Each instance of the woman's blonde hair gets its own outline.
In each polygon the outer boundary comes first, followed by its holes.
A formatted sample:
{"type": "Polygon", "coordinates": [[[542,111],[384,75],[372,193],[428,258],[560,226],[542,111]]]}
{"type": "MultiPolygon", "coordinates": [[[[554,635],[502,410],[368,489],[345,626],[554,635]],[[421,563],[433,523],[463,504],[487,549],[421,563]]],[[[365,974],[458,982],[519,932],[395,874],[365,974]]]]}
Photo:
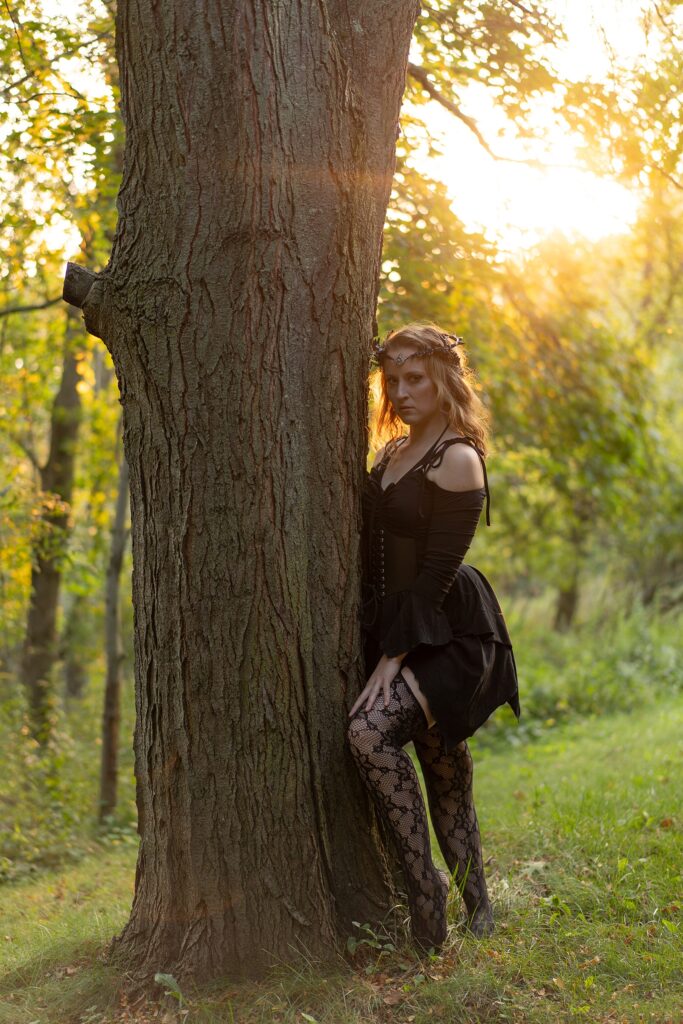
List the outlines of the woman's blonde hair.
{"type": "MultiPolygon", "coordinates": [[[[489,413],[477,394],[474,374],[467,366],[463,348],[457,347],[458,360],[435,354],[426,354],[418,360],[435,384],[442,411],[447,416],[449,427],[461,435],[471,437],[483,455],[487,454],[489,443],[489,413]]],[[[402,433],[400,417],[394,410],[388,397],[384,372],[381,366],[371,374],[370,384],[371,392],[374,399],[370,438],[377,449],[402,433]]],[[[395,343],[408,344],[419,353],[441,347],[448,350],[449,336],[434,324],[412,323],[390,333],[384,347],[390,350],[395,343]]]]}

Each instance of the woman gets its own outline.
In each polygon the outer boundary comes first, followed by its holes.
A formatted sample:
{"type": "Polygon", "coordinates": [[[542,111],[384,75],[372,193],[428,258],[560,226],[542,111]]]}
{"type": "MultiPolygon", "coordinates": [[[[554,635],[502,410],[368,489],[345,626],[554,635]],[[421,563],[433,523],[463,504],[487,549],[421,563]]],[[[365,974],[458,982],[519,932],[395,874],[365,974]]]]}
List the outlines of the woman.
{"type": "Polygon", "coordinates": [[[349,742],[358,767],[396,841],[408,891],[413,938],[422,948],[439,947],[446,938],[447,876],[433,866],[426,813],[416,773],[403,745],[412,740],[422,767],[434,831],[445,860],[463,896],[470,931],[481,938],[493,932],[493,917],[487,892],[476,813],[472,796],[472,763],[466,741],[498,705],[507,701],[519,717],[517,678],[510,640],[497,599],[483,574],[461,563],[474,535],[482,507],[489,499],[485,462],[488,416],[473,387],[472,376],[458,350],[462,340],[429,325],[414,324],[390,333],[384,347],[376,346],[382,389],[377,426],[396,435],[400,420],[409,427],[409,433],[394,437],[378,455],[366,485],[364,533],[366,599],[364,621],[368,681],[350,712],[349,742]]]}

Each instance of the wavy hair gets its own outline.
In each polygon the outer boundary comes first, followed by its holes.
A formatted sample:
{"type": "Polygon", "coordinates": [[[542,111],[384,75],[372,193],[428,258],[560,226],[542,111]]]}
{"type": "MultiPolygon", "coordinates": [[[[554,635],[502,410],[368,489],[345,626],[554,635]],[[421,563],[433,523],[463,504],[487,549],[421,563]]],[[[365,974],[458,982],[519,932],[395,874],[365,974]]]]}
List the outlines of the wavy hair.
{"type": "MultiPolygon", "coordinates": [[[[419,360],[436,386],[441,410],[447,417],[449,427],[460,435],[470,437],[484,456],[489,450],[490,414],[476,392],[478,386],[474,374],[467,364],[463,348],[458,346],[457,353],[460,365],[454,360],[431,354],[426,355],[419,360]]],[[[381,366],[371,374],[370,385],[374,409],[370,431],[373,447],[378,447],[402,434],[400,418],[393,408],[386,390],[385,375],[381,366]]],[[[448,338],[437,325],[424,323],[411,323],[390,333],[384,345],[390,350],[394,343],[408,344],[419,352],[439,346],[447,349],[448,338]]]]}

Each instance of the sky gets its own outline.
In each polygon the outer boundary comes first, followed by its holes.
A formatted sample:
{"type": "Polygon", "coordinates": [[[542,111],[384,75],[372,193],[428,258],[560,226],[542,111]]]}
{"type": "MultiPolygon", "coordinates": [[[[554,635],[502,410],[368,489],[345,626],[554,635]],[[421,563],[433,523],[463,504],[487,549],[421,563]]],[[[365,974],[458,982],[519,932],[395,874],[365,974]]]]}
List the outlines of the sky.
{"type": "MultiPolygon", "coordinates": [[[[518,251],[534,244],[544,234],[558,229],[569,236],[577,233],[593,239],[626,231],[637,213],[638,196],[612,181],[579,169],[575,141],[560,129],[548,126],[546,137],[548,147],[547,162],[556,165],[543,170],[493,159],[487,155],[468,128],[435,102],[421,109],[431,135],[441,139],[442,157],[419,161],[419,166],[446,185],[456,213],[469,228],[483,230],[509,251],[518,251]]],[[[564,27],[569,40],[554,60],[557,70],[566,76],[601,78],[609,68],[609,57],[603,41],[603,34],[620,58],[634,57],[642,49],[643,37],[639,22],[642,4],[637,0],[552,0],[550,5],[564,27]]],[[[462,107],[476,119],[495,151],[517,159],[529,154],[520,143],[512,138],[498,140],[497,131],[505,123],[481,89],[464,96],[462,107]]]]}

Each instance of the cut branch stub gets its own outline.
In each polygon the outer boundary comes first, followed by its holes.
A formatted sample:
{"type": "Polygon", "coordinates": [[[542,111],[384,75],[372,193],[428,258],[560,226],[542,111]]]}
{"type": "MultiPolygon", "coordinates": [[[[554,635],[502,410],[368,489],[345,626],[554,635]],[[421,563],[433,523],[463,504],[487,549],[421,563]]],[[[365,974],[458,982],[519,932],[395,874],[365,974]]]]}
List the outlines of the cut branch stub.
{"type": "Polygon", "coordinates": [[[101,315],[103,306],[102,299],[102,293],[105,277],[79,265],[69,262],[66,270],[63,291],[63,299],[69,304],[82,310],[86,329],[93,336],[103,339],[104,328],[101,315]]]}
{"type": "Polygon", "coordinates": [[[98,278],[97,274],[90,270],[68,261],[64,280],[63,299],[68,303],[82,309],[87,296],[92,286],[98,278]]]}

